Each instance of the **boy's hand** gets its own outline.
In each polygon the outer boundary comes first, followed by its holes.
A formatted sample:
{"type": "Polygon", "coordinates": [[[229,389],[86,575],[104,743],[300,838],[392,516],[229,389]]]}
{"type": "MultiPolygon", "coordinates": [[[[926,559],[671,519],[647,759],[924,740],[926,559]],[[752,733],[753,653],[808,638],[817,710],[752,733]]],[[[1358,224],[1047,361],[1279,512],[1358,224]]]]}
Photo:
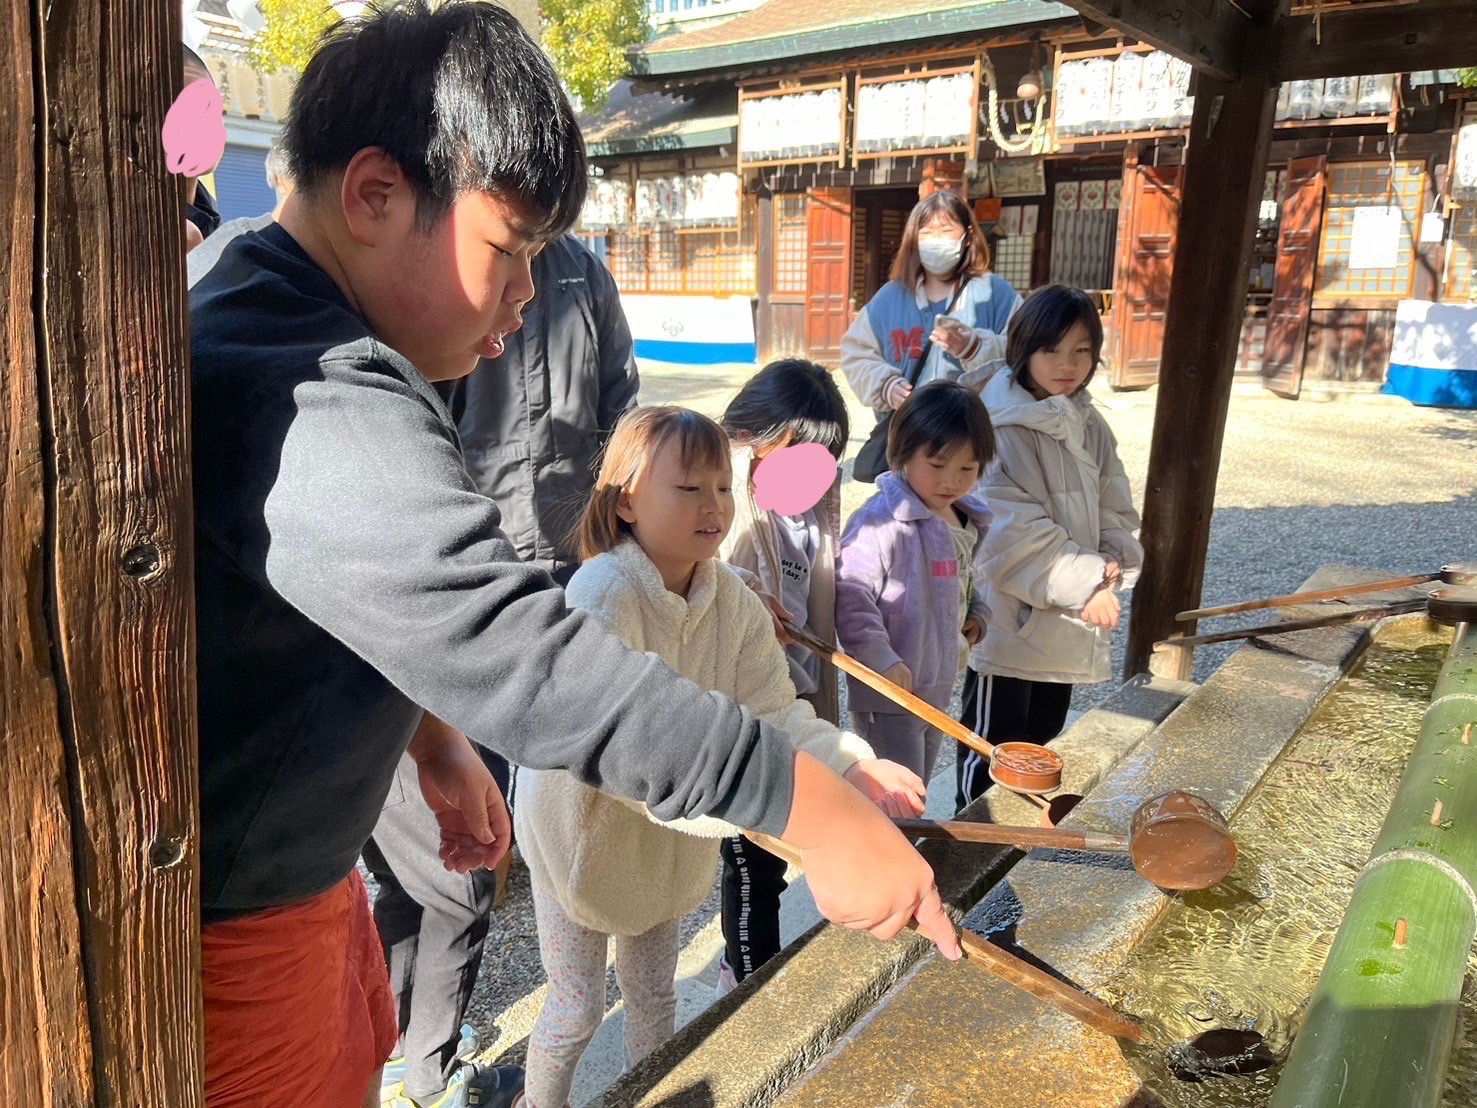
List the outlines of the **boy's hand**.
{"type": "Polygon", "coordinates": [[[1120,603],[1106,581],[1081,609],[1081,617],[1088,625],[1112,631],[1119,627],[1120,603]]]}
{"type": "Polygon", "coordinates": [[[866,930],[882,939],[890,939],[916,917],[919,932],[935,943],[946,958],[957,961],[960,951],[956,929],[945,913],[930,868],[890,821],[816,759],[798,751],[795,756],[795,788],[790,817],[781,839],[800,850],[809,886],[819,910],[829,921],[856,930],[866,930]]]}
{"type": "Polygon", "coordinates": [[[490,771],[465,736],[427,712],[408,750],[417,765],[420,788],[441,829],[440,857],[447,870],[460,873],[496,866],[511,845],[512,827],[505,801],[490,771]]]}
{"type": "Polygon", "coordinates": [[[912,692],[913,677],[911,671],[905,663],[898,662],[881,673],[882,677],[906,691],[912,692]]]}
{"type": "Polygon", "coordinates": [[[962,632],[968,643],[972,647],[978,644],[984,633],[985,623],[977,616],[971,615],[963,623],[962,632]]]}
{"type": "Polygon", "coordinates": [[[854,763],[844,774],[845,780],[891,818],[913,818],[923,814],[926,798],[926,786],[919,776],[908,768],[889,760],[865,759],[854,763]]]}

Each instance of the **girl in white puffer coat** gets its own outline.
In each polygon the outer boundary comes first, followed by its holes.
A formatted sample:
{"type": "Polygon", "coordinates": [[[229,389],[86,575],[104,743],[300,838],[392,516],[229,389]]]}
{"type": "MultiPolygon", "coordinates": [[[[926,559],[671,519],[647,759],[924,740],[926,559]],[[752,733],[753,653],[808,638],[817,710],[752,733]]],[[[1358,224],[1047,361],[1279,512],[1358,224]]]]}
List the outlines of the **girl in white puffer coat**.
{"type": "MultiPolygon", "coordinates": [[[[984,637],[972,652],[960,720],[995,744],[1008,741],[1049,742],[1064,726],[1074,684],[1103,682],[1111,677],[1110,635],[1119,625],[1118,589],[1132,586],[1142,565],[1143,551],[1137,537],[1140,522],[1112,433],[1085,389],[1102,355],[1102,324],[1092,300],[1080,290],[1057,285],[1034,291],[1009,324],[1006,364],[985,382],[982,396],[996,433],[997,457],[977,488],[994,516],[982,549],[991,619],[984,637]]],[[[990,785],[985,766],[977,755],[961,746],[957,766],[957,805],[962,808],[990,785]]]]}

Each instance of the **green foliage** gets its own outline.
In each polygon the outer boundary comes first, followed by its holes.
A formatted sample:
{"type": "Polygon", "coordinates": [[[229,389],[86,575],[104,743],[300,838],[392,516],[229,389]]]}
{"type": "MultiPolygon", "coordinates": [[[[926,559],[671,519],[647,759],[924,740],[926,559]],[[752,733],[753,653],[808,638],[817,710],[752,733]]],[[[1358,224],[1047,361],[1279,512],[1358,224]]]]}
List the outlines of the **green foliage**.
{"type": "Polygon", "coordinates": [[[1477,67],[1467,67],[1457,69],[1458,84],[1462,87],[1467,88],[1477,88],[1477,67]]]}
{"type": "MultiPolygon", "coordinates": [[[[543,44],[568,91],[588,110],[596,110],[604,104],[610,84],[629,72],[625,50],[647,39],[646,0],[542,0],[543,44]]],[[[248,59],[258,71],[269,75],[285,68],[300,73],[315,51],[321,33],[338,19],[328,0],[258,0],[265,26],[248,44],[248,59]]]]}
{"type": "Polygon", "coordinates": [[[645,41],[648,31],[645,0],[542,0],[543,44],[567,89],[586,110],[598,110],[604,103],[612,83],[629,72],[625,49],[645,41]]]}
{"type": "Polygon", "coordinates": [[[265,22],[263,29],[253,37],[248,45],[248,61],[258,72],[269,75],[285,69],[300,73],[314,54],[320,34],[339,19],[327,0],[259,0],[259,8],[265,22]]]}

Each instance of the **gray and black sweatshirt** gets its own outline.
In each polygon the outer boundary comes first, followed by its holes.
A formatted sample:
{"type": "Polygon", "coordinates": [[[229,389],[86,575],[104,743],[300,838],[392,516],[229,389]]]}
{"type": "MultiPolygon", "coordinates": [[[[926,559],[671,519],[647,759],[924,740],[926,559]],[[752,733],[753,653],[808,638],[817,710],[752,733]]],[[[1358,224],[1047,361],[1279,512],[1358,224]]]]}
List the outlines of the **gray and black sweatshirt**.
{"type": "Polygon", "coordinates": [[[453,422],[438,393],[405,358],[378,341],[331,280],[279,225],[238,236],[191,292],[195,534],[204,916],[206,922],[302,900],[345,878],[376,823],[398,761],[425,709],[522,766],[568,770],[585,783],[644,803],[663,819],[713,814],[741,826],[777,834],[787,821],[793,789],[790,740],[729,700],[679,677],[656,657],[635,652],[583,613],[570,610],[544,570],[521,564],[499,528],[498,510],[468,479],[453,422]]]}

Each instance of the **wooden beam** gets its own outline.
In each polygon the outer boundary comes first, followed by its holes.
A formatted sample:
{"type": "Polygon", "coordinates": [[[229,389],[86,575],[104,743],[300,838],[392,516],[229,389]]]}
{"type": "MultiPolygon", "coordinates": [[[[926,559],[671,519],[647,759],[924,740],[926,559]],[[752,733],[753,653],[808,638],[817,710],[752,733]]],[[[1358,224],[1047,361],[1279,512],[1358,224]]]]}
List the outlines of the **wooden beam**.
{"type": "MultiPolygon", "coordinates": [[[[1119,30],[1189,63],[1200,72],[1221,80],[1231,79],[1241,72],[1251,20],[1227,0],[1066,0],[1073,8],[1089,19],[1119,30]]],[[[1257,14],[1266,10],[1265,0],[1241,0],[1240,8],[1257,14]]]]}
{"type": "Polygon", "coordinates": [[[1274,72],[1277,81],[1451,68],[1477,64],[1477,9],[1470,0],[1422,0],[1418,3],[1363,11],[1353,7],[1324,13],[1320,25],[1310,14],[1284,18],[1274,72]]]}
{"type": "MultiPolygon", "coordinates": [[[[1126,674],[1149,671],[1155,643],[1181,628],[1175,613],[1199,606],[1220,455],[1245,307],[1249,263],[1270,144],[1277,91],[1269,76],[1271,28],[1257,27],[1249,41],[1256,65],[1234,83],[1199,78],[1182,179],[1182,198],[1160,371],[1155,423],[1152,437],[1142,535],[1146,554],[1144,570],[1133,594],[1126,674]]],[[[1189,651],[1174,651],[1156,661],[1153,671],[1187,679],[1192,675],[1189,651]]]]}
{"type": "Polygon", "coordinates": [[[39,114],[34,87],[31,0],[5,0],[7,39],[0,46],[0,139],[11,171],[0,172],[0,257],[6,258],[6,306],[0,336],[0,587],[0,839],[0,1018],[4,1041],[0,1102],[19,1104],[94,1104],[91,1032],[82,963],[82,931],[74,872],[71,796],[46,614],[46,485],[36,344],[39,260],[36,224],[38,205],[35,122],[39,114]]]}
{"type": "Polygon", "coordinates": [[[4,1103],[195,1108],[202,1103],[196,734],[194,725],[193,590],[181,179],[168,174],[159,136],[181,65],[178,6],[149,0],[1,0],[8,10],[0,122],[13,169],[0,176],[7,278],[5,325],[0,342],[0,442],[0,618],[6,628],[0,652],[0,1013],[6,1036],[0,1095],[4,1103]]]}

